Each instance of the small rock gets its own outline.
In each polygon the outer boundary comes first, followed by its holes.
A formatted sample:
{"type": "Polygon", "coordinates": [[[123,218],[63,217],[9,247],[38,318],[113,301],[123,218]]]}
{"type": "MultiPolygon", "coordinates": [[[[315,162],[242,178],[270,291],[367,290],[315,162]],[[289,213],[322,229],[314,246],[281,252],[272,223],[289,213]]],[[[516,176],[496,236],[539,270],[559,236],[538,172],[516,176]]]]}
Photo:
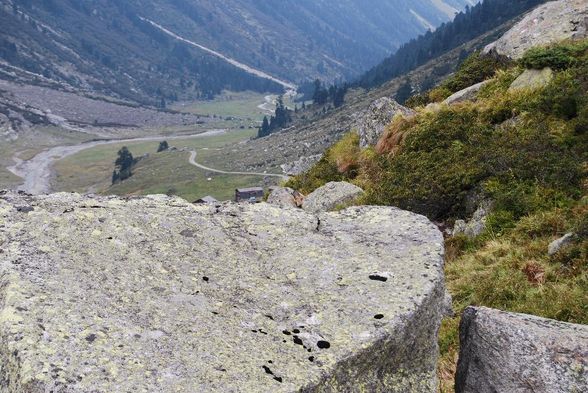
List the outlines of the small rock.
{"type": "Polygon", "coordinates": [[[307,196],[302,205],[302,208],[307,211],[315,213],[334,210],[338,206],[352,202],[365,193],[362,189],[352,184],[345,182],[330,182],[307,196]]]}
{"type": "Polygon", "coordinates": [[[464,312],[460,327],[460,351],[455,386],[457,393],[533,392],[540,393],[588,392],[588,326],[560,322],[528,315],[504,312],[483,307],[479,308],[469,307],[464,312]]]}
{"type": "Polygon", "coordinates": [[[414,114],[414,111],[399,104],[395,101],[387,97],[383,97],[373,102],[368,109],[361,120],[359,120],[358,132],[360,137],[360,147],[363,148],[376,144],[386,128],[397,114],[408,115],[414,114]]]}
{"type": "Polygon", "coordinates": [[[448,105],[449,105],[466,101],[471,101],[476,99],[478,94],[483,87],[489,83],[489,79],[485,81],[481,82],[459,91],[455,93],[449,97],[443,102],[448,105]]]}
{"type": "Polygon", "coordinates": [[[270,204],[278,206],[283,208],[288,207],[292,207],[297,208],[301,207],[304,200],[304,196],[299,192],[290,188],[279,187],[275,187],[269,196],[267,202],[270,204]]]}
{"type": "Polygon", "coordinates": [[[470,238],[474,238],[480,235],[485,231],[487,218],[493,208],[493,202],[489,200],[483,200],[480,204],[469,221],[459,220],[456,221],[454,226],[453,235],[463,234],[470,238]]]}
{"type": "Polygon", "coordinates": [[[529,69],[525,70],[511,85],[509,88],[509,91],[527,90],[527,89],[532,90],[539,89],[546,86],[550,83],[554,76],[552,69],[548,67],[541,70],[529,69]]]}
{"type": "Polygon", "coordinates": [[[564,247],[573,242],[574,238],[574,234],[572,233],[568,233],[562,237],[550,243],[548,247],[548,256],[552,256],[556,254],[564,247]]]}

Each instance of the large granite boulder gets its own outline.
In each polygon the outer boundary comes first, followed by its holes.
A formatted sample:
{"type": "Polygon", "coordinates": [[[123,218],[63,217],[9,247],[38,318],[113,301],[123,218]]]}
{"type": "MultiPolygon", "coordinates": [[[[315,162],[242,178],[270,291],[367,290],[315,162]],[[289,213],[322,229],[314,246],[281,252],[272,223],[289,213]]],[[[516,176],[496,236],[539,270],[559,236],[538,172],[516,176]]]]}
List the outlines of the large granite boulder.
{"type": "Polygon", "coordinates": [[[314,213],[334,210],[338,207],[352,202],[364,194],[364,191],[359,187],[347,182],[331,182],[319,188],[307,196],[302,204],[302,208],[307,211],[314,213]]]}
{"type": "Polygon", "coordinates": [[[538,7],[528,14],[517,24],[498,40],[485,48],[484,53],[494,52],[515,59],[520,59],[526,51],[535,46],[543,46],[569,39],[581,39],[588,36],[588,0],[560,0],[550,2],[538,7]]]}
{"type": "Polygon", "coordinates": [[[588,326],[565,323],[528,315],[511,313],[485,308],[470,308],[465,309],[460,328],[460,353],[456,381],[456,393],[507,393],[514,392],[527,393],[588,392],[588,326]]]}
{"type": "Polygon", "coordinates": [[[397,114],[408,115],[414,114],[414,111],[401,105],[395,101],[387,97],[383,97],[373,102],[368,109],[358,121],[358,131],[360,138],[360,147],[363,148],[376,144],[386,128],[397,114]]]}
{"type": "Polygon", "coordinates": [[[443,238],[435,226],[422,216],[393,208],[365,207],[317,215],[294,209],[282,209],[266,204],[191,205],[182,199],[158,196],[127,200],[110,197],[84,197],[70,193],[32,197],[11,193],[0,194],[0,391],[13,393],[176,392],[436,392],[437,332],[444,303],[443,238]]]}

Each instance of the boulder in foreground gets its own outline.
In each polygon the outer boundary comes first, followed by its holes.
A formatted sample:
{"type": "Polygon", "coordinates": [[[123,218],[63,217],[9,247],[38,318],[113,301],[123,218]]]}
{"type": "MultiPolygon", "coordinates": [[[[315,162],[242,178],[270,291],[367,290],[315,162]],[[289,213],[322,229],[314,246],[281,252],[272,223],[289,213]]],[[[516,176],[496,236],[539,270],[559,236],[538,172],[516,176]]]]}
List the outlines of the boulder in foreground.
{"type": "Polygon", "coordinates": [[[61,194],[33,197],[10,193],[0,194],[0,381],[1,391],[34,393],[147,392],[436,392],[437,332],[444,303],[443,238],[435,226],[422,216],[392,208],[376,207],[351,208],[338,213],[308,214],[302,210],[278,208],[267,204],[192,205],[181,199],[157,196],[129,200],[61,194]]]}
{"type": "Polygon", "coordinates": [[[486,308],[469,307],[465,310],[460,327],[460,353],[456,381],[456,393],[508,393],[512,392],[529,393],[553,393],[588,392],[588,326],[565,323],[523,314],[510,313],[486,308]]]}

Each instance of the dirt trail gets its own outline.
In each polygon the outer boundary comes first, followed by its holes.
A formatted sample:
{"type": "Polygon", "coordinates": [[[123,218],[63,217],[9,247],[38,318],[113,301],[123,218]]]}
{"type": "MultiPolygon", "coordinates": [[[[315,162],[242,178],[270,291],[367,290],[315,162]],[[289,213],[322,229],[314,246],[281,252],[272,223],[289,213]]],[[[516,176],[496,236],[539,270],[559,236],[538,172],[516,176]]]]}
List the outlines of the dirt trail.
{"type": "Polygon", "coordinates": [[[218,52],[180,36],[158,24],[157,23],[146,18],[140,17],[140,19],[149,23],[153,26],[175,39],[196,47],[213,55],[246,72],[259,77],[270,80],[282,86],[287,90],[296,90],[297,87],[293,84],[279,79],[259,70],[228,57],[218,52]]]}
{"type": "Polygon", "coordinates": [[[190,135],[166,136],[154,136],[125,139],[118,139],[94,141],[83,143],[78,145],[58,146],[43,151],[31,159],[24,161],[17,156],[13,157],[16,165],[6,168],[10,171],[23,179],[23,184],[18,187],[18,189],[34,195],[42,194],[51,192],[51,179],[53,175],[53,163],[57,161],[85,150],[98,146],[112,144],[150,141],[167,140],[186,139],[207,137],[225,133],[224,129],[212,130],[203,133],[190,135]]]}
{"type": "Polygon", "coordinates": [[[192,165],[204,170],[212,172],[221,174],[238,175],[252,176],[275,177],[280,178],[284,180],[288,180],[288,176],[284,175],[267,173],[249,172],[235,172],[219,170],[208,167],[196,162],[197,151],[190,151],[189,163],[192,165]]]}

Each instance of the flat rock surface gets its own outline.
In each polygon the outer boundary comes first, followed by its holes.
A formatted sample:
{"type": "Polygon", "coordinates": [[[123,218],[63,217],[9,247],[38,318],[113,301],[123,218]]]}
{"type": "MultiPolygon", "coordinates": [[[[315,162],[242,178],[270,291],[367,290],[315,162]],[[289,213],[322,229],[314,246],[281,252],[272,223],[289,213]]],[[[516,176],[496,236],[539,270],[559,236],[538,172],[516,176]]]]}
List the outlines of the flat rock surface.
{"type": "Polygon", "coordinates": [[[0,390],[4,392],[337,392],[434,392],[436,387],[435,368],[437,353],[436,335],[444,298],[442,234],[426,218],[393,208],[375,207],[352,208],[338,213],[309,214],[301,210],[281,209],[265,204],[192,205],[181,199],[157,196],[129,200],[62,194],[35,197],[0,192],[0,390]]]}
{"type": "Polygon", "coordinates": [[[528,49],[537,46],[543,46],[559,42],[568,39],[581,39],[588,36],[588,0],[560,0],[548,2],[538,7],[529,13],[500,39],[486,47],[484,52],[494,51],[499,54],[515,59],[520,59],[528,49]]]}
{"type": "Polygon", "coordinates": [[[464,312],[460,328],[460,354],[456,380],[456,393],[493,393],[500,392],[541,393],[579,393],[588,391],[588,326],[561,322],[529,315],[504,312],[482,307],[478,308],[470,307],[464,312]]]}

